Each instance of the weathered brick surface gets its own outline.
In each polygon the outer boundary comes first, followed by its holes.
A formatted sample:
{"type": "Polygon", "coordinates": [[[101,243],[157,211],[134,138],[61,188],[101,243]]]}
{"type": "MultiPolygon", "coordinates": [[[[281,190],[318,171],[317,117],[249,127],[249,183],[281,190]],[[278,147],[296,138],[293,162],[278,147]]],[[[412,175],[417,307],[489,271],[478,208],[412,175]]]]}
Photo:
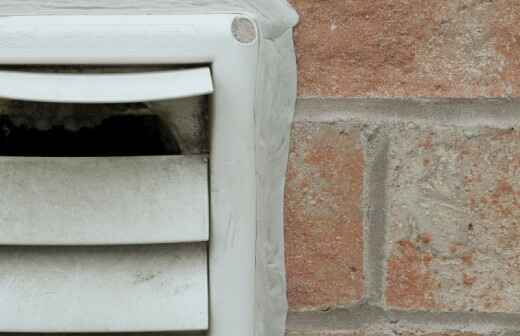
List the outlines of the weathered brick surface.
{"type": "Polygon", "coordinates": [[[286,251],[289,303],[292,310],[319,309],[360,302],[364,292],[363,239],[363,231],[361,205],[364,168],[364,156],[361,143],[359,129],[339,124],[335,125],[303,122],[295,124],[292,136],[292,145],[287,180],[286,201],[286,251]]]}
{"type": "Polygon", "coordinates": [[[374,324],[360,329],[346,330],[333,330],[311,331],[289,331],[286,336],[490,336],[499,334],[494,332],[479,333],[464,331],[450,330],[445,328],[425,327],[414,327],[398,325],[384,324],[374,324]]]}
{"type": "MultiPolygon", "coordinates": [[[[384,330],[361,331],[345,331],[337,330],[339,331],[303,332],[291,332],[287,333],[287,336],[485,336],[482,334],[478,334],[470,332],[459,332],[455,331],[443,332],[438,332],[410,331],[394,330],[390,330],[382,331],[384,330]]],[[[489,334],[490,336],[493,334],[489,334]]]]}
{"type": "Polygon", "coordinates": [[[394,331],[340,331],[305,332],[291,332],[287,333],[287,336],[484,336],[480,334],[466,332],[434,332],[434,333],[411,331],[412,332],[394,331]]]}
{"type": "Polygon", "coordinates": [[[295,35],[300,75],[300,96],[438,96],[461,97],[492,96],[518,96],[520,92],[520,48],[518,28],[520,24],[520,2],[512,0],[299,0],[290,0],[302,17],[295,35]]]}
{"type": "Polygon", "coordinates": [[[520,312],[520,191],[520,132],[514,129],[503,130],[493,129],[429,128],[406,125],[392,133],[389,156],[389,166],[387,224],[388,252],[385,300],[388,307],[409,310],[501,312],[520,312]]]}

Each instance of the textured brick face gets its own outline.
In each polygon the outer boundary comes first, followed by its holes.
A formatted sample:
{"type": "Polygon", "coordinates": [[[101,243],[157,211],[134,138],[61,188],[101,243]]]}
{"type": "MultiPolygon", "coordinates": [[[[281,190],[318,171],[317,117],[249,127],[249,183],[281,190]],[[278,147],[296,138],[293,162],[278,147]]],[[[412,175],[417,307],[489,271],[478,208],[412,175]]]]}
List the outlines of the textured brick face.
{"type": "Polygon", "coordinates": [[[291,332],[286,335],[289,336],[388,336],[442,336],[482,336],[474,333],[460,332],[442,332],[430,333],[418,332],[386,331],[387,332],[381,331],[331,331],[327,332],[291,332]]]}
{"type": "MultiPolygon", "coordinates": [[[[286,336],[484,336],[484,335],[471,332],[451,331],[445,331],[443,330],[437,331],[427,328],[417,328],[402,326],[395,326],[383,324],[374,324],[358,330],[338,330],[316,331],[305,331],[301,332],[295,331],[289,332],[286,336]]],[[[498,335],[494,333],[484,334],[486,335],[493,336],[498,335]]]]}
{"type": "Polygon", "coordinates": [[[400,309],[451,311],[520,312],[520,245],[520,132],[513,130],[441,128],[437,129],[419,128],[411,126],[397,131],[391,136],[389,178],[387,270],[385,298],[388,306],[400,309]]]}
{"type": "Polygon", "coordinates": [[[363,232],[361,208],[361,198],[363,182],[364,159],[359,129],[338,125],[311,123],[296,123],[293,132],[286,191],[286,253],[288,280],[288,293],[289,303],[292,310],[318,309],[340,305],[347,305],[359,302],[363,295],[363,232]]]}
{"type": "Polygon", "coordinates": [[[438,96],[461,97],[492,96],[518,96],[520,92],[520,48],[518,28],[520,21],[520,2],[511,0],[326,0],[291,0],[302,18],[295,35],[300,75],[300,96],[438,96]]]}

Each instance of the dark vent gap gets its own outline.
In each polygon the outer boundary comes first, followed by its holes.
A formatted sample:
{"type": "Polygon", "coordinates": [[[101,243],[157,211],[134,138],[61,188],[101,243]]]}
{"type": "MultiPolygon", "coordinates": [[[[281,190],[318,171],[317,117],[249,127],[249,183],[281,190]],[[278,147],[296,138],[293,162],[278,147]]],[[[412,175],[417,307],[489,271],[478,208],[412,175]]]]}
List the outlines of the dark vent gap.
{"type": "Polygon", "coordinates": [[[0,120],[0,156],[7,156],[72,157],[99,156],[132,156],[155,155],[177,155],[181,154],[178,143],[171,131],[157,115],[118,115],[109,117],[94,127],[87,127],[76,130],[69,130],[63,126],[58,125],[46,130],[41,130],[24,125],[16,126],[9,115],[1,115],[0,120]]]}

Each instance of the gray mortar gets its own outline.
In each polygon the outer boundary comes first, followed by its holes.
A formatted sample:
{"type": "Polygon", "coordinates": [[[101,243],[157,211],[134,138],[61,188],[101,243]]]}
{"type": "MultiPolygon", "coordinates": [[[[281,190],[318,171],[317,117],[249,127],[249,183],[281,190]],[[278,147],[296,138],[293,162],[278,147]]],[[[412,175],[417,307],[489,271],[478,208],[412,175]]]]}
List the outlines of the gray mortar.
{"type": "Polygon", "coordinates": [[[385,221],[386,193],[382,192],[385,188],[387,173],[387,160],[388,140],[384,133],[384,129],[378,127],[375,131],[365,138],[364,144],[366,161],[366,167],[364,179],[364,203],[365,223],[364,227],[365,233],[365,240],[367,248],[364,249],[365,256],[366,292],[366,301],[371,305],[379,306],[383,304],[384,286],[384,252],[381,248],[385,242],[385,221]]]}
{"type": "Polygon", "coordinates": [[[414,312],[386,311],[381,308],[365,304],[347,309],[339,309],[328,312],[312,312],[290,313],[288,317],[287,326],[288,331],[305,333],[310,332],[345,330],[351,331],[378,325],[383,329],[392,329],[392,326],[401,327],[427,327],[433,330],[453,330],[470,332],[489,333],[498,332],[502,335],[506,336],[520,335],[520,320],[518,314],[492,313],[456,313],[452,312],[442,313],[414,312]]]}
{"type": "Polygon", "coordinates": [[[304,98],[298,100],[295,121],[304,120],[316,122],[322,122],[357,121],[361,123],[382,125],[387,127],[408,122],[412,122],[418,125],[455,126],[472,128],[479,127],[491,127],[504,129],[520,127],[520,98],[511,99],[505,98],[450,99],[444,98],[304,98]]]}

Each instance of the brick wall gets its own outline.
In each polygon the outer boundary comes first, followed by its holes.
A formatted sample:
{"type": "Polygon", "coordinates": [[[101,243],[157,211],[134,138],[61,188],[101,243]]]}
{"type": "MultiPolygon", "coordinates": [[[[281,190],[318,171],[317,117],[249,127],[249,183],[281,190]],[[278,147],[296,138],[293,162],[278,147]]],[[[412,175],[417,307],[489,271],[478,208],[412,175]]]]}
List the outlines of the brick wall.
{"type": "Polygon", "coordinates": [[[434,96],[440,97],[518,96],[520,88],[520,2],[512,0],[290,0],[302,17],[296,32],[296,41],[300,71],[300,95],[305,96],[434,96]]]}
{"type": "Polygon", "coordinates": [[[286,190],[286,253],[290,310],[288,336],[492,336],[520,335],[520,98],[520,48],[520,2],[509,0],[292,0],[302,18],[295,35],[298,55],[300,96],[293,131],[286,190]]]}

